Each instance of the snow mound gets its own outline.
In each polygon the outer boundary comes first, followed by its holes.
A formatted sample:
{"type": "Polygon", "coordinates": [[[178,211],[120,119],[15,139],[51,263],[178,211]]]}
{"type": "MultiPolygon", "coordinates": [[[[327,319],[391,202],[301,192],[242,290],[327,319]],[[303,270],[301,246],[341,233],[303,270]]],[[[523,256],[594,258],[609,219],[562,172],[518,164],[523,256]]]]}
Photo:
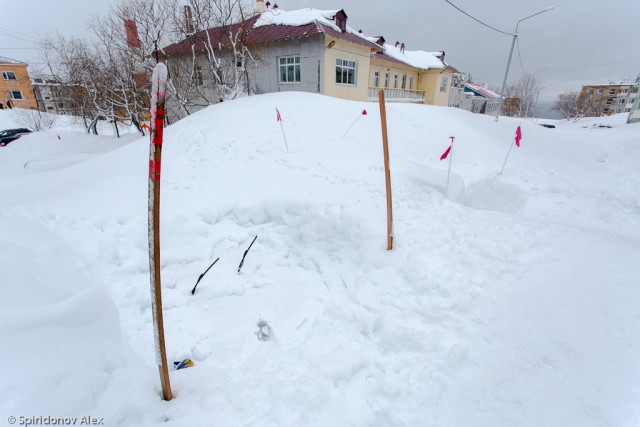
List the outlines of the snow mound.
{"type": "Polygon", "coordinates": [[[634,425],[639,423],[638,386],[640,382],[637,304],[640,250],[640,125],[621,126],[600,132],[579,128],[546,129],[531,121],[475,115],[457,109],[390,103],[387,107],[393,212],[394,249],[386,251],[386,192],[378,105],[291,92],[249,97],[209,107],[168,127],[164,134],[161,207],[161,259],[166,342],[169,362],[192,358],[193,368],[170,372],[174,401],[161,401],[153,345],[147,232],[148,138],[132,138],[105,150],[94,137],[69,130],[53,142],[49,133],[36,133],[0,152],[0,322],[0,340],[8,345],[0,358],[0,408],[3,414],[90,414],[105,418],[105,425],[167,426],[310,425],[529,425],[562,426],[634,425]],[[519,124],[523,132],[522,146],[513,148],[503,175],[497,176],[519,124]],[[446,186],[449,160],[439,161],[455,135],[448,192],[446,186]],[[219,261],[190,294],[198,277],[219,256],[219,261]],[[256,235],[240,273],[237,266],[256,235]]]}

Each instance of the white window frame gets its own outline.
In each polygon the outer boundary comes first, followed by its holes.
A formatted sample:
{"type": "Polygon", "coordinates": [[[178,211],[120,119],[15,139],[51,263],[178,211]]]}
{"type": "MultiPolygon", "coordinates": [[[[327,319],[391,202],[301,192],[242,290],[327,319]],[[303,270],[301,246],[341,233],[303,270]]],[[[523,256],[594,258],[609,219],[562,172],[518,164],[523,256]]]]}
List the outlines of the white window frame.
{"type": "Polygon", "coordinates": [[[398,73],[394,74],[394,87],[392,88],[397,89],[398,87],[398,74],[396,74],[398,73]]]}
{"type": "Polygon", "coordinates": [[[357,76],[358,64],[356,60],[339,58],[336,58],[336,84],[340,85],[349,86],[357,86],[357,76]],[[350,82],[349,76],[351,69],[353,72],[353,82],[350,82]],[[346,82],[344,81],[346,78],[346,82]]]}
{"type": "Polygon", "coordinates": [[[402,77],[401,84],[401,89],[406,89],[406,87],[407,77],[405,73],[402,77]]]}
{"type": "Polygon", "coordinates": [[[17,77],[15,72],[13,71],[2,71],[2,74],[3,80],[10,81],[17,81],[17,77]],[[8,77],[13,74],[13,78],[8,77]]]}
{"type": "Polygon", "coordinates": [[[377,88],[379,87],[380,77],[380,75],[379,71],[375,71],[374,74],[374,87],[377,88]]]}
{"type": "Polygon", "coordinates": [[[385,83],[384,88],[389,88],[390,74],[389,70],[387,70],[385,74],[385,83]]]}
{"type": "Polygon", "coordinates": [[[413,86],[414,78],[413,76],[410,76],[409,81],[409,89],[412,90],[413,90],[413,86]]]}
{"type": "Polygon", "coordinates": [[[301,83],[301,55],[290,55],[288,56],[284,56],[278,57],[278,84],[297,84],[301,83]],[[293,67],[292,69],[293,75],[290,81],[289,67],[293,67]],[[285,80],[282,79],[283,73],[283,69],[284,67],[285,80]]]}
{"type": "Polygon", "coordinates": [[[13,100],[23,100],[24,98],[20,90],[10,90],[9,93],[10,99],[13,100]],[[19,98],[16,98],[15,95],[17,93],[19,94],[19,98]]]}

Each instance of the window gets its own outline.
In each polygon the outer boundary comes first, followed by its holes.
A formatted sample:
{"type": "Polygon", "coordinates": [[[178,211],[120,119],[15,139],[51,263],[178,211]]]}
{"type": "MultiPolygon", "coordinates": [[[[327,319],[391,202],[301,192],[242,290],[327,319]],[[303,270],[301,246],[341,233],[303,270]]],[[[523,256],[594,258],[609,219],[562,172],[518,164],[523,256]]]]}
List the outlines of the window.
{"type": "Polygon", "coordinates": [[[297,56],[279,57],[279,79],[281,83],[299,83],[301,80],[300,61],[300,57],[298,54],[297,56]]]}
{"type": "Polygon", "coordinates": [[[402,89],[406,89],[406,84],[407,76],[405,75],[403,75],[402,80],[401,87],[402,89]]]}
{"type": "Polygon", "coordinates": [[[341,84],[356,85],[356,71],[357,63],[356,61],[341,59],[337,58],[336,61],[336,83],[341,84]]]}
{"type": "Polygon", "coordinates": [[[374,87],[379,87],[379,71],[375,71],[374,74],[374,87]]]}
{"type": "Polygon", "coordinates": [[[629,98],[629,99],[628,103],[631,104],[633,104],[635,102],[635,98],[629,98]]]}
{"type": "Polygon", "coordinates": [[[625,99],[618,99],[618,103],[621,104],[623,104],[625,101],[625,99]]]}
{"type": "Polygon", "coordinates": [[[447,77],[443,77],[441,80],[440,91],[442,92],[446,92],[447,90],[448,83],[448,79],[447,77]]]}
{"type": "Polygon", "coordinates": [[[389,87],[389,82],[390,74],[388,70],[385,74],[385,83],[384,87],[387,88],[389,87]]]}
{"type": "Polygon", "coordinates": [[[21,92],[22,91],[16,90],[14,91],[9,91],[10,98],[14,100],[22,100],[23,98],[21,92]]]}
{"type": "Polygon", "coordinates": [[[394,89],[397,89],[398,87],[398,74],[394,74],[394,89]]]}
{"type": "Polygon", "coordinates": [[[598,94],[603,94],[603,89],[598,89],[598,94]]]}
{"type": "Polygon", "coordinates": [[[3,71],[2,74],[4,80],[17,80],[15,73],[16,72],[8,71],[3,71]]]}
{"type": "Polygon", "coordinates": [[[640,88],[637,87],[633,88],[632,94],[633,93],[638,93],[639,89],[640,88]]]}
{"type": "Polygon", "coordinates": [[[194,81],[195,85],[200,86],[204,85],[203,84],[202,66],[200,65],[196,65],[194,71],[194,81]]]}
{"type": "Polygon", "coordinates": [[[594,90],[593,89],[589,89],[588,92],[588,94],[593,94],[594,92],[594,90]]]}
{"type": "Polygon", "coordinates": [[[409,83],[409,89],[411,90],[413,89],[413,85],[414,77],[412,76],[410,76],[409,83]]]}
{"type": "Polygon", "coordinates": [[[631,112],[631,108],[625,108],[625,110],[623,111],[627,112],[631,112]]]}
{"type": "Polygon", "coordinates": [[[616,92],[616,90],[614,89],[610,89],[609,94],[610,95],[614,95],[616,92]]]}

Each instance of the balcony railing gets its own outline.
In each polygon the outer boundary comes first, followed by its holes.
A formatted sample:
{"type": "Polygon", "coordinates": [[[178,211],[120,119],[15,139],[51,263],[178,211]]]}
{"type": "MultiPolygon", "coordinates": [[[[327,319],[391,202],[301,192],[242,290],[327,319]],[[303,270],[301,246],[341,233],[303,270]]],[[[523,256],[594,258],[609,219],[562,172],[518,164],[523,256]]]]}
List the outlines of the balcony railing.
{"type": "Polygon", "coordinates": [[[368,97],[369,101],[378,101],[378,94],[380,90],[384,90],[385,97],[385,101],[396,102],[415,102],[417,103],[424,102],[424,91],[420,90],[402,89],[396,89],[369,87],[368,93],[368,97]]]}

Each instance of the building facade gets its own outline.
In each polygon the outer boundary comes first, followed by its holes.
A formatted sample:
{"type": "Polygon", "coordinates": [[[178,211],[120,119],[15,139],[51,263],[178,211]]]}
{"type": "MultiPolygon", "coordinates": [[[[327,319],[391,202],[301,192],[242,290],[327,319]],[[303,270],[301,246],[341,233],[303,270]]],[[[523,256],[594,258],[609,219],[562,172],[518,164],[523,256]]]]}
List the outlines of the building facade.
{"type": "MultiPolygon", "coordinates": [[[[378,100],[378,90],[384,89],[387,101],[416,102],[447,106],[452,75],[444,63],[444,52],[405,51],[403,47],[384,44],[384,37],[367,37],[349,27],[345,11],[323,11],[308,9],[287,12],[277,9],[268,9],[243,22],[224,29],[215,28],[203,31],[180,42],[161,49],[171,75],[177,75],[181,64],[195,60],[197,69],[204,69],[212,54],[206,51],[208,46],[225,64],[238,62],[237,47],[229,45],[229,34],[243,33],[245,44],[251,48],[251,61],[247,61],[246,74],[250,93],[268,93],[286,91],[304,91],[357,101],[378,100]]],[[[216,85],[211,79],[199,78],[198,83],[203,92],[216,85]]],[[[210,93],[202,98],[215,99],[210,93]]],[[[258,11],[264,6],[259,4],[258,11]]]]}
{"type": "Polygon", "coordinates": [[[634,111],[640,98],[640,78],[633,82],[629,81],[611,82],[603,84],[587,85],[583,86],[580,94],[579,103],[586,116],[603,116],[621,113],[629,113],[634,111]]]}
{"type": "Polygon", "coordinates": [[[2,79],[0,79],[0,103],[7,106],[7,101],[11,102],[12,106],[19,108],[37,109],[36,100],[27,69],[28,64],[8,58],[0,57],[0,71],[2,75],[2,79]]]}

